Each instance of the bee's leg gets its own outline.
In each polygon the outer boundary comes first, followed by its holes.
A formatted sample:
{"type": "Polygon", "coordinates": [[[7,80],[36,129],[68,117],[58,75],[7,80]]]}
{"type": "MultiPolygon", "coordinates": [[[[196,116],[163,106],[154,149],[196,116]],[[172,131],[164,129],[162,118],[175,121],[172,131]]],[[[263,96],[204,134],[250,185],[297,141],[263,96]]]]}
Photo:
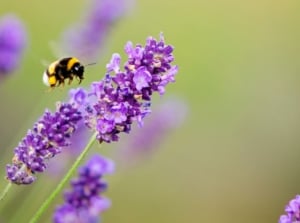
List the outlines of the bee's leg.
{"type": "Polygon", "coordinates": [[[50,87],[44,91],[47,93],[50,93],[54,88],[55,87],[50,87]]]}
{"type": "Polygon", "coordinates": [[[65,84],[64,79],[63,78],[60,82],[60,85],[62,85],[62,89],[63,88],[65,84]]]}
{"type": "Polygon", "coordinates": [[[84,77],[77,77],[78,81],[79,80],[78,84],[80,84],[82,82],[83,78],[84,77]]]}
{"type": "Polygon", "coordinates": [[[71,84],[73,80],[73,76],[70,76],[69,79],[68,84],[70,85],[71,84]]]}
{"type": "Polygon", "coordinates": [[[64,77],[61,72],[58,72],[58,79],[57,77],[58,81],[58,85],[57,86],[63,85],[62,86],[63,88],[65,83],[64,82],[64,77]]]}
{"type": "Polygon", "coordinates": [[[65,82],[64,84],[64,79],[59,79],[57,86],[57,87],[62,86],[63,89],[65,82]]]}
{"type": "Polygon", "coordinates": [[[49,93],[50,92],[53,90],[55,89],[53,88],[57,87],[55,85],[57,84],[54,84],[50,85],[50,86],[45,92],[49,93]]]}

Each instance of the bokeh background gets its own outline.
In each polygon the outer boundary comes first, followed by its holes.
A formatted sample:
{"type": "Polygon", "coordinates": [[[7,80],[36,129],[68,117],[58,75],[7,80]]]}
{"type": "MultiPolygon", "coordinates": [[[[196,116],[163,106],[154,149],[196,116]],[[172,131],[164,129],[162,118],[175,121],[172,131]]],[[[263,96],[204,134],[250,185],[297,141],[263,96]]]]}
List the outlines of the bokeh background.
{"type": "MultiPolygon", "coordinates": [[[[103,214],[102,222],[138,223],[227,222],[259,223],[276,222],[284,210],[284,206],[300,191],[300,146],[300,73],[300,2],[296,0],[253,0],[249,1],[227,0],[191,0],[181,1],[139,0],[134,3],[131,12],[116,24],[108,35],[108,40],[97,65],[89,67],[82,86],[88,86],[90,82],[100,79],[104,73],[106,64],[113,52],[123,52],[124,44],[128,41],[143,43],[148,35],[157,36],[163,30],[167,42],[175,46],[175,62],[180,68],[176,83],[168,86],[166,97],[155,99],[162,102],[169,96],[178,97],[184,100],[188,106],[188,115],[181,127],[171,132],[156,149],[156,153],[133,168],[123,170],[119,168],[113,176],[109,177],[110,186],[106,195],[112,199],[113,207],[103,214]]],[[[40,78],[45,68],[41,61],[52,61],[57,59],[48,42],[57,40],[66,27],[79,20],[83,10],[87,7],[89,1],[41,1],[33,0],[21,1],[13,0],[7,1],[1,0],[0,15],[9,12],[16,13],[25,23],[28,29],[30,42],[20,69],[0,83],[0,168],[4,177],[5,164],[10,162],[14,148],[27,131],[46,108],[53,109],[56,101],[64,99],[70,87],[46,93],[40,78]]],[[[60,178],[40,174],[36,183],[32,186],[14,187],[0,206],[0,222],[26,222],[49,194],[60,178]]],[[[111,157],[115,149],[113,145],[106,145],[93,150],[111,157]]],[[[50,222],[53,205],[39,222],[50,222]]],[[[4,188],[6,182],[3,178],[0,182],[0,189],[4,188]]],[[[62,202],[58,197],[57,203],[62,202]]]]}

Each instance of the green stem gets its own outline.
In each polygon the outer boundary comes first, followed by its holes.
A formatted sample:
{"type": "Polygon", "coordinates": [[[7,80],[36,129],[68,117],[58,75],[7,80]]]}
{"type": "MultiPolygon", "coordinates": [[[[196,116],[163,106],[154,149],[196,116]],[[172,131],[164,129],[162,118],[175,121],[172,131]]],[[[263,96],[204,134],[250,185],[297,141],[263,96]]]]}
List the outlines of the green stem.
{"type": "Polygon", "coordinates": [[[54,199],[62,190],[64,186],[70,179],[75,170],[77,169],[80,163],[88,152],[93,143],[95,142],[97,133],[94,133],[92,137],[90,139],[88,143],[82,152],[78,157],[67,173],[57,186],[50,196],[47,198],[37,211],[30,221],[30,223],[34,223],[37,222],[37,221],[43,213],[49,206],[54,199]]]}
{"type": "Polygon", "coordinates": [[[9,182],[3,191],[0,197],[0,201],[2,201],[8,192],[12,185],[12,184],[13,183],[9,182]]]}

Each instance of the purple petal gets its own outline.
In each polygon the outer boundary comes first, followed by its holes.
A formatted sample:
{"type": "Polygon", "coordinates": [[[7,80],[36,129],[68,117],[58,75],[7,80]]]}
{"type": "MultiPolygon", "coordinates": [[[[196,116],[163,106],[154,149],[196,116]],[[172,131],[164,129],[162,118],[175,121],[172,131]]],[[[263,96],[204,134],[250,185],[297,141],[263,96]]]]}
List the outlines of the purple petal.
{"type": "Polygon", "coordinates": [[[149,83],[151,82],[152,78],[151,74],[149,73],[145,67],[140,67],[135,73],[133,79],[134,84],[135,82],[136,88],[136,89],[140,91],[141,89],[145,87],[149,87],[149,83]]]}
{"type": "Polygon", "coordinates": [[[115,53],[116,54],[113,54],[109,64],[106,65],[107,72],[115,71],[113,72],[118,73],[120,69],[120,64],[121,58],[119,54],[115,53]]]}

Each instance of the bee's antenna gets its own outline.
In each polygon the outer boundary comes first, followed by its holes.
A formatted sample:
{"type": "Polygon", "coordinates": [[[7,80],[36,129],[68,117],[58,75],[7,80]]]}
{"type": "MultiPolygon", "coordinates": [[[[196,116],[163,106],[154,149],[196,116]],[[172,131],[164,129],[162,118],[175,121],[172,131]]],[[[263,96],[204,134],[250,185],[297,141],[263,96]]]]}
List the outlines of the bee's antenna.
{"type": "Polygon", "coordinates": [[[95,61],[94,63],[90,63],[83,66],[89,66],[97,64],[96,63],[95,61]]]}

